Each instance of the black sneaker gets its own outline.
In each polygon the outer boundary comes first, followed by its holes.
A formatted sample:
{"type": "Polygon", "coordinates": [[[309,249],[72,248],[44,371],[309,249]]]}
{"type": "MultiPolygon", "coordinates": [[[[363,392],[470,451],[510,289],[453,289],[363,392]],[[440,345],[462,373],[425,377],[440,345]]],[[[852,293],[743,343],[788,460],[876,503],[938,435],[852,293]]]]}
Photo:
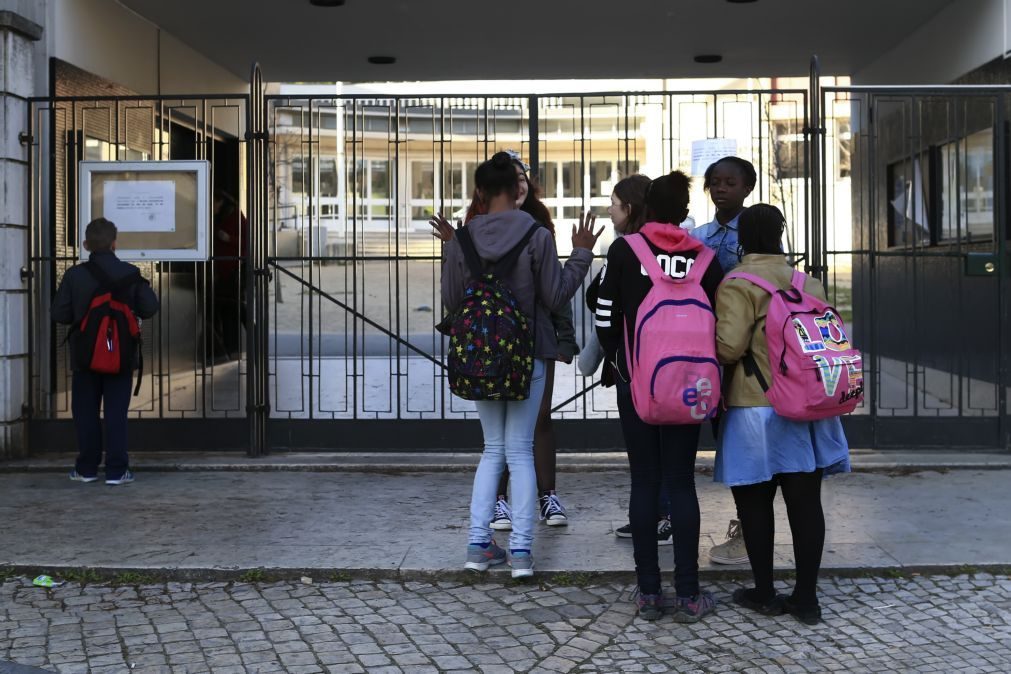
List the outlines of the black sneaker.
{"type": "Polygon", "coordinates": [[[566,512],[555,492],[552,491],[545,494],[540,497],[540,518],[547,526],[567,526],[567,517],[566,512]]]}
{"type": "Polygon", "coordinates": [[[632,538],[631,524],[629,523],[625,525],[614,530],[615,536],[619,538],[632,538]]]}

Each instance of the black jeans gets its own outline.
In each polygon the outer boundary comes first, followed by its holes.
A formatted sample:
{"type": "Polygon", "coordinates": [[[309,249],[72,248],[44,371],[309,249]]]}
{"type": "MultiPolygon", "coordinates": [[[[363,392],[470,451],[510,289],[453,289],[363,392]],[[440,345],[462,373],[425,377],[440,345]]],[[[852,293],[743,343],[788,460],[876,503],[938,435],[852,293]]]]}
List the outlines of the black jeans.
{"type": "Polygon", "coordinates": [[[95,476],[102,459],[103,444],[106,452],[105,469],[107,479],[119,479],[128,468],[127,439],[127,416],[132,390],[132,373],[104,375],[88,371],[77,371],[73,373],[72,392],[72,411],[78,443],[79,454],[76,463],[76,471],[83,476],[95,476]],[[104,404],[104,434],[100,412],[104,404]]]}
{"type": "Polygon", "coordinates": [[[699,593],[698,570],[698,555],[700,524],[700,513],[695,484],[695,461],[700,431],[700,425],[670,426],[655,426],[643,422],[635,411],[628,385],[619,379],[617,383],[617,401],[631,471],[631,490],[629,510],[638,585],[642,594],[658,594],[661,587],[657,542],[658,500],[662,483],[669,495],[675,565],[674,582],[676,594],[682,597],[694,596],[699,593]]]}

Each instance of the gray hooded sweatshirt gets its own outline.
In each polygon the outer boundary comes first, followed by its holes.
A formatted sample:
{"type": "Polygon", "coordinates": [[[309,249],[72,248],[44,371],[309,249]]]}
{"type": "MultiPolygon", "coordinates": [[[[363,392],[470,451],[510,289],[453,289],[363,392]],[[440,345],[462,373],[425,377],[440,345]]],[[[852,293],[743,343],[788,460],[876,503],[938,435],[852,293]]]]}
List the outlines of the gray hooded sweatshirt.
{"type": "MultiPolygon", "coordinates": [[[[532,226],[537,228],[512,270],[504,273],[501,279],[513,293],[525,315],[533,320],[535,333],[535,358],[554,359],[558,354],[558,345],[551,314],[567,305],[580,286],[589,269],[594,254],[588,249],[575,248],[564,267],[560,264],[554,240],[550,232],[538,224],[530,214],[520,210],[513,210],[476,216],[466,225],[478,253],[487,265],[504,257],[525,235],[532,226]]],[[[459,243],[454,237],[445,247],[441,284],[442,297],[445,308],[449,313],[455,311],[463,300],[466,287],[472,279],[459,243]]]]}

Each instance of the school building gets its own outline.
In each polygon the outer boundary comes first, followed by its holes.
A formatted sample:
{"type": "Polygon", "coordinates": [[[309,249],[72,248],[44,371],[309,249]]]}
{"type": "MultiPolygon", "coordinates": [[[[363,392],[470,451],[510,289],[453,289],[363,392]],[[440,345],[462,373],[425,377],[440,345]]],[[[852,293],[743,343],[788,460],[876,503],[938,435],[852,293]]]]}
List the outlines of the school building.
{"type": "MultiPolygon", "coordinates": [[[[434,212],[460,217],[471,199],[473,168],[497,149],[516,149],[531,166],[556,225],[560,255],[569,254],[568,229],[582,211],[604,214],[614,182],[629,174],[690,170],[699,141],[718,141],[755,165],[760,179],[751,200],[777,204],[789,218],[786,247],[794,264],[821,278],[865,355],[865,403],[846,423],[853,447],[1008,448],[1009,125],[1008,4],[1007,0],[925,0],[915,3],[737,0],[679,4],[583,2],[577,14],[567,4],[515,0],[506,12],[460,0],[214,0],[0,0],[2,216],[0,222],[0,458],[73,449],[66,330],[48,321],[49,302],[65,269],[79,260],[82,229],[96,205],[90,170],[141,175],[147,162],[200,160],[208,173],[193,224],[204,243],[178,256],[133,232],[124,239],[162,299],[162,314],[144,324],[146,375],[132,409],[132,448],[236,451],[476,448],[480,437],[472,406],[449,396],[438,337],[440,249],[426,221],[434,212]]],[[[560,447],[590,449],[621,446],[613,393],[559,364],[554,404],[560,447]]],[[[696,169],[690,218],[701,225],[714,216],[696,169]]],[[[592,328],[579,295],[573,300],[580,342],[592,328]]]]}

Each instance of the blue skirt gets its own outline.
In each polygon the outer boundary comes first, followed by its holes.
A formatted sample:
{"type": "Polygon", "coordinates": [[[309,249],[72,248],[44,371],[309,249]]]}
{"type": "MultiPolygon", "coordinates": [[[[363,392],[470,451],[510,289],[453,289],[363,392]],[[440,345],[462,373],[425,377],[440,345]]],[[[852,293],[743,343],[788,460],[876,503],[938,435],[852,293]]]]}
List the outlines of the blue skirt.
{"type": "Polygon", "coordinates": [[[798,422],[785,419],[767,407],[732,407],[724,414],[720,422],[714,473],[714,480],[730,486],[737,486],[767,482],[777,473],[811,472],[822,467],[825,476],[850,471],[849,447],[839,417],[810,422],[798,422]]]}

